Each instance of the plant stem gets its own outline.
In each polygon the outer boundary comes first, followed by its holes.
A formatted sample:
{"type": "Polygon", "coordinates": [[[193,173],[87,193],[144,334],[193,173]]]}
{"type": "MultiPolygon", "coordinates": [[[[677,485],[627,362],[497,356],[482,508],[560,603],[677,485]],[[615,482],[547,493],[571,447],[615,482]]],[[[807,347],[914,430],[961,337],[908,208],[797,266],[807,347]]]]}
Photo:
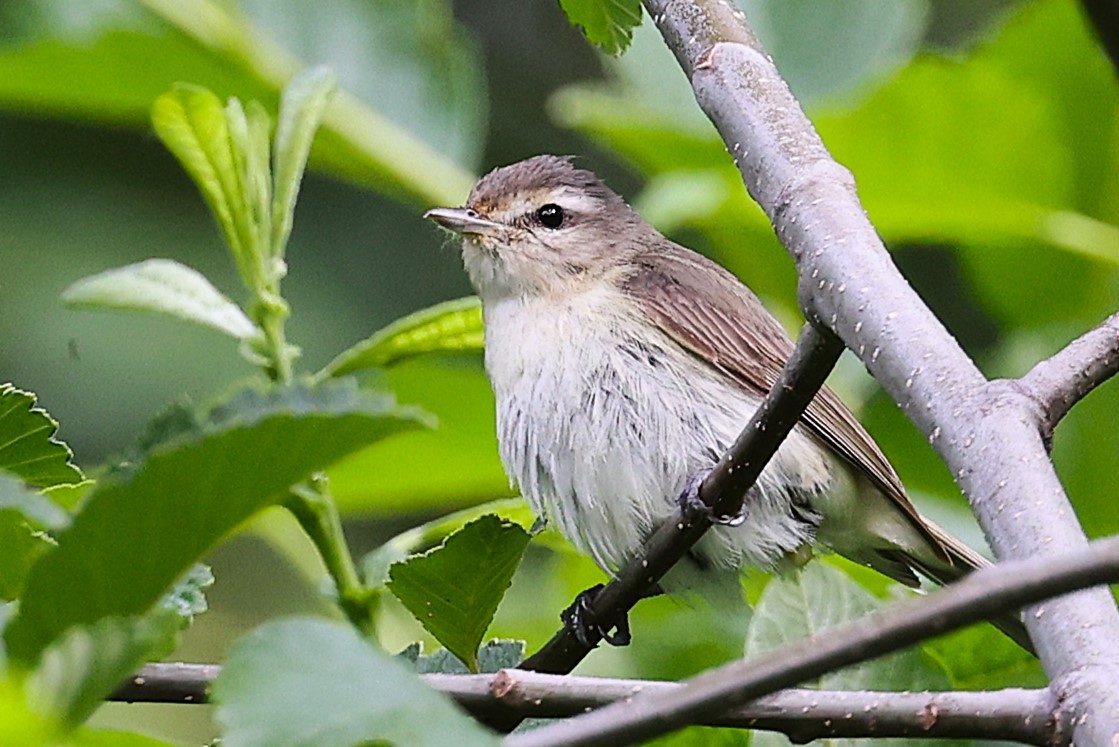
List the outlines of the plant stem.
{"type": "Polygon", "coordinates": [[[270,310],[260,322],[270,354],[271,364],[268,368],[267,372],[271,379],[281,385],[289,384],[292,379],[292,358],[288,350],[284,327],[284,316],[276,311],[270,310]]]}
{"type": "Polygon", "coordinates": [[[375,634],[374,605],[375,597],[362,584],[344,537],[340,517],[324,476],[320,474],[307,481],[294,486],[283,505],[292,513],[317,549],[337,589],[338,604],[351,623],[366,636],[372,638],[375,634]]]}

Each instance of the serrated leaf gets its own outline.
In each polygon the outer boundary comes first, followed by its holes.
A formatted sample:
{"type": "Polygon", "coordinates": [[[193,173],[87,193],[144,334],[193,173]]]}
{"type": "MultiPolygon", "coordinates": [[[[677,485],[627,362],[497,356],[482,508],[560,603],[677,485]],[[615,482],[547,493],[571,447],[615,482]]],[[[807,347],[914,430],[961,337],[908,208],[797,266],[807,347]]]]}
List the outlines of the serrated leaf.
{"type": "Polygon", "coordinates": [[[200,190],[235,257],[243,278],[252,277],[249,256],[256,240],[249,219],[249,212],[226,117],[225,107],[216,95],[202,87],[179,83],[168,92],[158,97],[152,107],[152,124],[161,141],[176,157],[200,190]]]}
{"type": "Polygon", "coordinates": [[[438,304],[413,313],[392,323],[365,340],[340,354],[324,368],[323,374],[336,377],[359,370],[374,368],[384,368],[425,353],[474,351],[483,349],[484,333],[480,299],[472,296],[438,304]]]}
{"type": "Polygon", "coordinates": [[[13,473],[24,481],[41,488],[81,482],[84,478],[81,472],[71,461],[73,453],[65,443],[54,438],[58,424],[46,411],[36,405],[36,398],[33,393],[21,390],[9,383],[0,383],[0,469],[13,473]]]}
{"type": "Polygon", "coordinates": [[[388,588],[430,633],[474,672],[478,671],[477,649],[510,583],[531,536],[520,526],[488,514],[468,524],[437,548],[391,567],[388,588]]]}
{"type": "Polygon", "coordinates": [[[207,611],[209,606],[203,591],[214,583],[214,577],[210,567],[201,563],[194,565],[164,597],[160,604],[162,608],[174,613],[186,623],[192,622],[194,617],[207,611]]]}
{"type": "Polygon", "coordinates": [[[141,615],[213,544],[259,510],[279,500],[290,486],[346,455],[387,436],[426,423],[422,411],[396,405],[391,397],[360,392],[352,382],[332,382],[329,386],[276,388],[267,392],[245,391],[212,412],[201,434],[188,435],[159,446],[134,468],[109,475],[92,488],[72,526],[58,537],[59,547],[34,565],[17,616],[5,633],[11,656],[30,665],[60,632],[73,625],[90,623],[108,615],[141,615]]]}
{"type": "MultiPolygon", "coordinates": [[[[755,609],[748,629],[745,649],[747,657],[792,644],[801,643],[808,637],[845,622],[861,618],[882,607],[883,603],[854,582],[844,573],[822,562],[814,562],[787,576],[774,578],[765,588],[755,609]]],[[[948,683],[945,674],[915,648],[833,672],[802,686],[839,690],[947,690],[948,683]]],[[[758,732],[753,735],[751,745],[790,745],[789,739],[779,734],[758,732]]],[[[858,740],[838,740],[830,742],[837,747],[848,747],[865,743],[858,740]]]]}
{"type": "MultiPolygon", "coordinates": [[[[430,655],[422,655],[420,643],[414,643],[396,655],[399,659],[409,662],[418,674],[469,674],[470,672],[460,658],[444,648],[439,649],[430,655]]],[[[525,641],[495,639],[485,643],[478,651],[478,673],[494,673],[503,669],[516,667],[525,659],[525,641]]]]}
{"type": "Polygon", "coordinates": [[[147,661],[160,659],[174,650],[183,619],[175,612],[165,608],[144,616],[122,617],[105,617],[93,623],[70,628],[44,651],[40,663],[29,679],[28,687],[35,705],[38,709],[56,716],[66,728],[73,728],[84,721],[122,681],[147,661]]]}
{"type": "Polygon", "coordinates": [[[35,528],[49,530],[61,530],[70,524],[70,516],[50,499],[25,487],[23,483],[12,476],[0,473],[0,513],[13,513],[35,528]]]}
{"type": "Polygon", "coordinates": [[[42,490],[42,494],[65,511],[71,511],[75,510],[85,495],[94,486],[95,480],[87,479],[77,483],[58,485],[42,490]]]}
{"type": "Polygon", "coordinates": [[[560,0],[560,4],[572,24],[580,27],[588,40],[610,54],[617,55],[624,51],[632,40],[633,31],[642,21],[641,0],[560,0]]]}
{"type": "Polygon", "coordinates": [[[249,339],[258,333],[258,329],[240,307],[215,288],[205,276],[190,267],[169,259],[153,259],[109,270],[77,281],[63,292],[62,297],[67,306],[81,308],[102,308],[157,313],[209,327],[239,340],[249,339]]]}
{"type": "Polygon", "coordinates": [[[451,743],[460,747],[496,747],[498,739],[456,708],[446,697],[424,685],[406,664],[370,645],[350,627],[320,620],[299,619],[268,623],[240,640],[234,647],[213,689],[220,723],[224,725],[223,747],[346,747],[381,742],[419,747],[442,747],[451,743]]]}
{"type": "Polygon", "coordinates": [[[406,560],[408,556],[440,542],[469,523],[485,515],[494,515],[505,521],[517,524],[531,534],[536,534],[533,530],[536,520],[531,509],[523,499],[513,498],[492,501],[444,516],[400,533],[363,557],[359,563],[363,584],[369,588],[380,587],[388,581],[390,568],[393,564],[406,560]]]}
{"type": "Polygon", "coordinates": [[[503,669],[516,667],[524,660],[526,644],[521,640],[495,639],[485,643],[479,651],[478,657],[479,671],[483,673],[495,673],[503,669]]]}
{"type": "Polygon", "coordinates": [[[273,167],[271,219],[271,246],[273,256],[281,257],[291,230],[294,207],[312,143],[327,104],[336,86],[335,75],[329,68],[319,66],[301,72],[291,80],[282,93],[273,148],[273,167]]]}

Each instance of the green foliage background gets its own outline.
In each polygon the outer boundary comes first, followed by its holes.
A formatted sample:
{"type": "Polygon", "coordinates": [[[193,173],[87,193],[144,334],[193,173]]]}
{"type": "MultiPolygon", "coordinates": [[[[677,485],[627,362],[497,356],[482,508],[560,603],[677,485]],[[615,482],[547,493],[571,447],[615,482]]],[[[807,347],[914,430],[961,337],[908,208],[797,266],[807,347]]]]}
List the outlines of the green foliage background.
{"type": "MultiPolygon", "coordinates": [[[[233,296],[237,279],[201,199],[146,124],[151,101],[178,80],[274,106],[279,86],[300,63],[327,63],[337,71],[349,115],[326,122],[311,161],[318,174],[305,181],[288,255],[289,338],[304,349],[303,371],[316,370],[342,349],[409,311],[470,293],[453,246],[419,217],[426,207],[461,203],[474,174],[540,152],[577,153],[666,233],[723,261],[757,290],[792,330],[798,325],[793,270],[647,18],[620,59],[594,53],[552,0],[359,0],[206,2],[13,0],[0,8],[0,378],[33,390],[57,419],[81,466],[91,468],[125,451],[155,412],[183,394],[205,403],[251,373],[229,341],[211,332],[158,319],[62,310],[59,292],[79,277],[152,256],[174,257],[199,268],[233,296]],[[229,23],[203,24],[212,4],[229,23]]],[[[1073,0],[864,0],[841,2],[743,0],[743,5],[836,157],[852,169],[869,212],[908,278],[989,375],[1018,375],[1119,306],[1119,87],[1073,0]]],[[[340,465],[330,474],[358,556],[408,527],[452,510],[510,494],[495,453],[491,397],[477,355],[461,354],[407,361],[383,375],[401,402],[422,405],[441,419],[439,430],[408,433],[340,465]]],[[[178,659],[219,661],[239,633],[276,614],[331,611],[318,595],[319,563],[289,517],[269,511],[215,552],[211,609],[189,632],[178,659]]],[[[679,677],[742,652],[746,613],[671,600],[649,600],[634,618],[634,647],[596,652],[582,671],[653,677],[679,677]]],[[[982,543],[944,467],[902,415],[850,358],[832,380],[878,438],[924,510],[972,543],[982,543]]],[[[1086,527],[1094,537],[1119,531],[1108,474],[1119,455],[1119,388],[1110,384],[1077,408],[1056,433],[1055,459],[1086,527]]],[[[531,650],[555,630],[557,610],[602,575],[584,559],[534,543],[490,634],[527,639],[531,650]]],[[[197,741],[212,729],[207,708],[109,707],[95,717],[102,724],[150,722],[151,733],[197,741]]],[[[944,667],[953,686],[1020,684],[1037,675],[1015,669],[1014,656],[956,640],[970,655],[944,667]]],[[[387,601],[380,636],[391,651],[423,635],[405,611],[387,601]]]]}

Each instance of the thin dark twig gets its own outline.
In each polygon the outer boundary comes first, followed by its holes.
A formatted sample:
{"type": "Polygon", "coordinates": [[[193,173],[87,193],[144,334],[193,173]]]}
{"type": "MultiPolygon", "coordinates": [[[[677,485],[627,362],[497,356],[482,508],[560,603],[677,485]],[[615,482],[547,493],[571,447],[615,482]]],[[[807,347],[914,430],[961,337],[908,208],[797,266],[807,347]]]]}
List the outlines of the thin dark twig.
{"type": "Polygon", "coordinates": [[[1043,411],[1040,425],[1043,435],[1048,439],[1059,422],[1070,409],[1099,385],[1119,372],[1119,313],[1113,315],[1093,329],[1070,343],[1055,355],[1038,363],[1019,381],[1027,390],[1031,398],[1041,405],[1043,411]]]}
{"type": "MultiPolygon", "coordinates": [[[[628,563],[609,584],[603,587],[590,604],[586,620],[594,627],[608,628],[625,615],[670,568],[693,546],[712,524],[711,515],[728,516],[738,513],[747,491],[801,416],[811,399],[821,386],[843,351],[842,343],[837,338],[810,325],[805,325],[793,354],[776,383],[733,446],[701,484],[699,494],[707,508],[691,507],[676,510],[647,541],[641,554],[628,563]]],[[[532,671],[560,674],[569,673],[592,649],[582,644],[566,625],[537,652],[522,663],[520,668],[532,671]]]]}
{"type": "Polygon", "coordinates": [[[873,615],[828,630],[799,643],[711,670],[690,680],[678,691],[640,695],[579,717],[505,739],[507,747],[599,746],[633,744],[690,724],[701,723],[729,709],[831,671],[904,648],[931,635],[949,631],[1037,601],[1090,586],[1119,581],[1119,537],[1112,537],[1067,554],[1010,561],[973,573],[956,583],[921,598],[903,601],[873,615]]]}
{"type": "Polygon", "coordinates": [[[123,683],[108,697],[108,701],[195,704],[208,702],[211,685],[221,671],[221,666],[212,664],[161,663],[146,665],[136,674],[123,683]]]}

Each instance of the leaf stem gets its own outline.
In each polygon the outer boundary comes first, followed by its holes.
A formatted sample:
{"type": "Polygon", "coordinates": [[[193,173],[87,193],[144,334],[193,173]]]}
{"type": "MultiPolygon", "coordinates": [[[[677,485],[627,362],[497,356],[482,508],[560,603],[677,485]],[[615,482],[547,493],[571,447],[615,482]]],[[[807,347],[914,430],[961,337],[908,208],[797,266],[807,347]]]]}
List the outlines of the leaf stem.
{"type": "Polygon", "coordinates": [[[283,505],[294,515],[317,549],[329,574],[335,583],[340,608],[353,625],[366,637],[374,638],[376,626],[374,618],[376,594],[370,592],[362,583],[345,540],[339,513],[328,486],[326,477],[319,473],[306,482],[295,485],[283,505]]]}

